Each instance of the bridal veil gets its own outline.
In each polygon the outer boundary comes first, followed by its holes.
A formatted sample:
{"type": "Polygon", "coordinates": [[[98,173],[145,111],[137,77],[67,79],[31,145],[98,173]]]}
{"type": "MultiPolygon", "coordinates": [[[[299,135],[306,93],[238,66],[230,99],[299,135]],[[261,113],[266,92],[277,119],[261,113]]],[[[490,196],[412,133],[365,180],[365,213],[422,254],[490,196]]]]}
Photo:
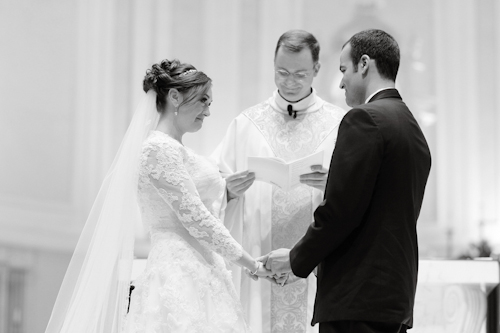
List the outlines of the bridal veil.
{"type": "Polygon", "coordinates": [[[141,220],[137,199],[137,193],[139,158],[143,142],[151,131],[155,129],[159,116],[156,107],[156,92],[151,88],[139,103],[112,165],[103,182],[81,234],[62,284],[45,333],[116,333],[121,331],[127,309],[133,254],[135,227],[141,220]]]}

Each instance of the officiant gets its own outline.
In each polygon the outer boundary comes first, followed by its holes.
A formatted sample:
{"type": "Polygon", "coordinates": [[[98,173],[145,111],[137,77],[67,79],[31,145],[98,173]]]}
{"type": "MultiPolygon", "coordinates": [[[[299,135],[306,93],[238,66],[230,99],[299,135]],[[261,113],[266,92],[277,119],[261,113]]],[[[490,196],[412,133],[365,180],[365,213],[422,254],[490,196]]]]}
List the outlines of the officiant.
{"type": "MultiPolygon", "coordinates": [[[[312,86],[314,80],[320,69],[319,55],[320,45],[311,33],[301,30],[291,30],[284,33],[277,42],[274,58],[274,75],[277,88],[269,99],[245,110],[232,121],[225,136],[212,155],[217,161],[221,172],[226,178],[229,202],[226,210],[225,223],[235,238],[252,256],[257,257],[279,248],[291,248],[302,236],[313,221],[313,212],[322,201],[329,165],[336,141],[339,124],[345,114],[344,110],[321,99],[312,86]],[[255,181],[255,174],[248,171],[247,160],[249,156],[278,157],[288,162],[324,150],[323,165],[311,168],[311,172],[301,176],[301,184],[287,192],[266,182],[255,181]]],[[[312,314],[317,282],[313,274],[306,279],[301,280],[291,286],[281,287],[264,280],[254,281],[237,269],[233,273],[233,279],[244,309],[247,321],[255,331],[265,333],[286,331],[289,326],[301,332],[317,332],[317,328],[311,327],[309,323],[312,314]]]]}

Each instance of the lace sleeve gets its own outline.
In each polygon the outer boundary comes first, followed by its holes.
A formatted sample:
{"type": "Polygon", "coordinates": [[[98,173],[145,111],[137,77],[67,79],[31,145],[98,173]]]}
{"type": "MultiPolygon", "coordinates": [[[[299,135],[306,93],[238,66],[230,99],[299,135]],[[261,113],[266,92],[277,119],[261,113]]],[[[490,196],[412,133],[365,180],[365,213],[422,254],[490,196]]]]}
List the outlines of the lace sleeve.
{"type": "Polygon", "coordinates": [[[230,261],[236,261],[242,257],[242,246],[234,240],[225,226],[210,213],[201,200],[194,183],[186,169],[181,148],[167,143],[150,144],[143,152],[143,169],[146,173],[149,181],[163,200],[175,213],[188,232],[203,245],[215,251],[230,261]]]}

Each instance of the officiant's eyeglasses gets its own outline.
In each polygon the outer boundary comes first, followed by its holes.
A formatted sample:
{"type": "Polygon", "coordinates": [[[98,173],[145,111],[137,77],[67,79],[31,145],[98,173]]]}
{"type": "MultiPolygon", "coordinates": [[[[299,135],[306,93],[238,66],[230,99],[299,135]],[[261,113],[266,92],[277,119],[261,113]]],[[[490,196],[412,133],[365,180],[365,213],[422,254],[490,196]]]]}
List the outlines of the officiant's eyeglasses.
{"type": "Polygon", "coordinates": [[[296,81],[302,81],[306,79],[310,76],[310,73],[306,72],[303,72],[291,73],[285,70],[281,69],[277,70],[275,70],[275,73],[277,77],[283,80],[287,80],[285,79],[291,78],[296,81]]]}

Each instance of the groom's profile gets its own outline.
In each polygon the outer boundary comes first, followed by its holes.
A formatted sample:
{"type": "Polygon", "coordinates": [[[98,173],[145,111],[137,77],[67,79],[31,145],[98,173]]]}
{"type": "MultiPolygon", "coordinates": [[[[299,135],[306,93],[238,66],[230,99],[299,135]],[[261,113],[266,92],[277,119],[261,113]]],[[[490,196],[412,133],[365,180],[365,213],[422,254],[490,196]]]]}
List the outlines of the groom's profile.
{"type": "Polygon", "coordinates": [[[394,87],[400,59],[399,47],[393,37],[381,30],[372,29],[359,32],[351,37],[343,46],[340,58],[340,71],[344,74],[339,87],[345,90],[346,103],[353,108],[346,114],[339,127],[338,138],[332,158],[323,203],[314,211],[314,220],[303,237],[291,250],[281,249],[272,252],[262,260],[275,274],[290,271],[298,277],[306,277],[317,267],[317,290],[312,325],[319,323],[320,333],[402,333],[413,326],[413,310],[417,280],[418,262],[418,250],[416,226],[431,165],[431,156],[426,140],[416,120],[394,87]]]}

